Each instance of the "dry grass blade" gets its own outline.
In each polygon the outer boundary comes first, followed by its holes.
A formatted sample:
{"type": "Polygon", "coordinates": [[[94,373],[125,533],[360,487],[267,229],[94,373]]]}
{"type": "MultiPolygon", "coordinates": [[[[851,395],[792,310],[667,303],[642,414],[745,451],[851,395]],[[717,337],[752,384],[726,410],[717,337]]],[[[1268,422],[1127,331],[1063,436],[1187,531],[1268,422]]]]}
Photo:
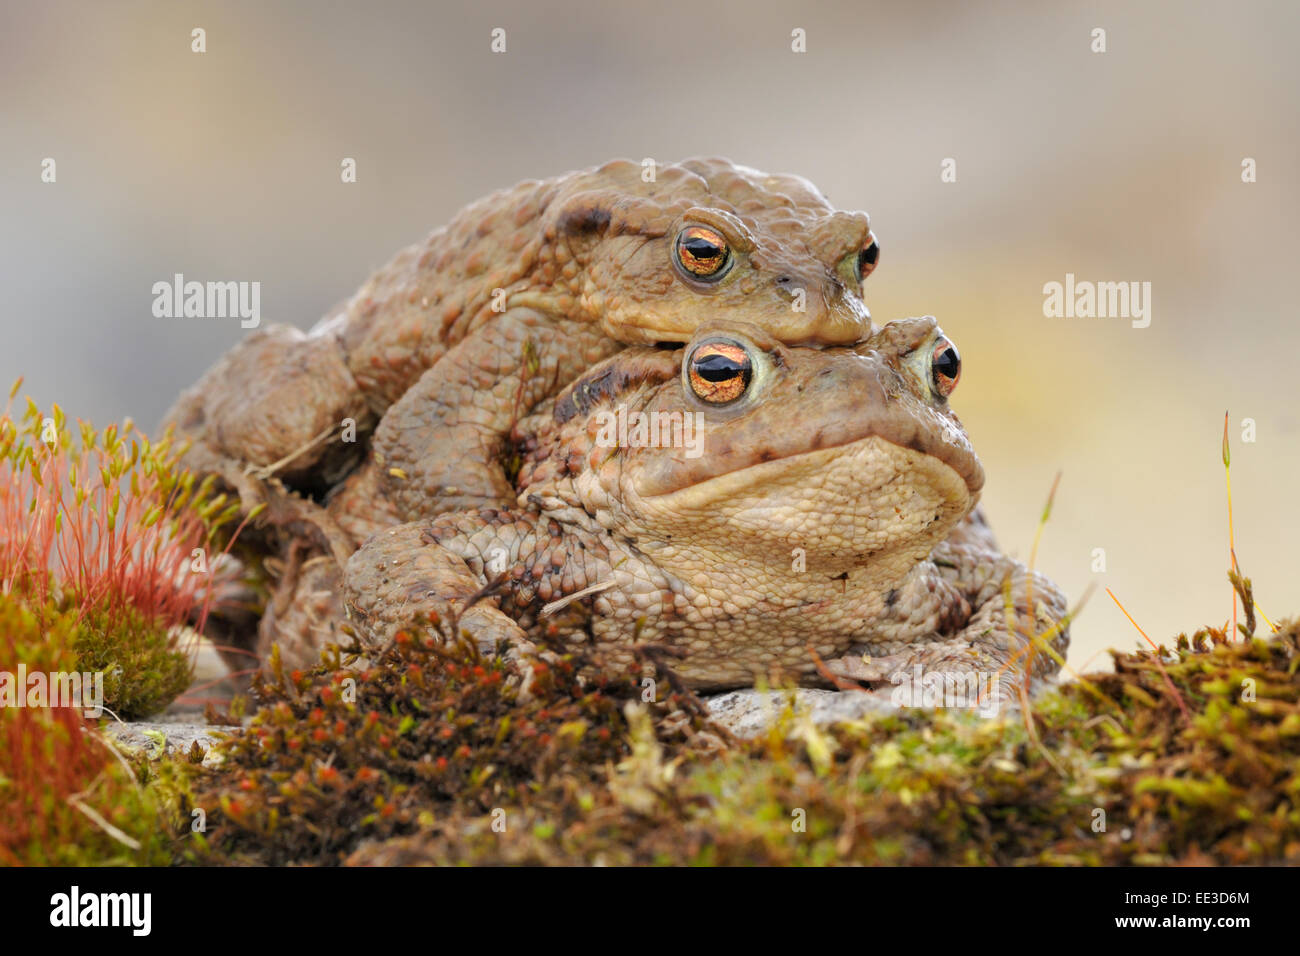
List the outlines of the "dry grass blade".
{"type": "Polygon", "coordinates": [[[1160,651],[1158,647],[1137,623],[1110,589],[1106,587],[1106,592],[1147,642],[1153,649],[1155,662],[1160,670],[1167,686],[1177,703],[1185,719],[1190,723],[1190,715],[1182,696],[1177,689],[1169,675],[1160,656],[1160,651]]]}

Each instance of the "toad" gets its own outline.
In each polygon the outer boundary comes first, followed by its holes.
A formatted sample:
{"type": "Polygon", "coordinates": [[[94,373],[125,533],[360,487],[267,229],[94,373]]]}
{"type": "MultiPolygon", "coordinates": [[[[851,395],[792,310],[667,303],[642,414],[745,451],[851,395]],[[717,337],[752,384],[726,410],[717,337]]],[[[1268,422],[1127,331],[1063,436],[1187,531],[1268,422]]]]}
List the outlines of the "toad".
{"type": "Polygon", "coordinates": [[[1038,678],[1054,673],[1058,664],[1040,645],[1025,653],[1035,634],[1060,654],[1068,641],[1064,597],[1051,582],[1004,555],[952,533],[974,509],[985,478],[980,463],[947,400],[961,374],[958,353],[931,317],[891,322],[862,344],[824,349],[790,348],[759,326],[729,321],[706,322],[683,349],[631,347],[589,369],[528,424],[536,433],[524,457],[512,505],[452,512],[379,531],[350,558],[344,573],[344,592],[354,626],[367,644],[389,640],[400,630],[451,620],[484,647],[590,642],[614,666],[634,666],[636,642],[666,644],[684,655],[674,667],[689,686],[706,691],[746,686],[777,671],[808,683],[831,677],[881,683],[903,669],[984,674],[1006,691],[1028,671],[1038,678]]]}
{"type": "MultiPolygon", "coordinates": [[[[374,455],[362,492],[380,495],[400,521],[468,507],[508,506],[515,496],[499,452],[515,420],[625,344],[684,343],[706,319],[743,317],[782,343],[834,345],[857,342],[872,330],[860,283],[876,266],[879,250],[865,213],[837,211],[802,177],[761,173],[717,158],[656,167],[621,160],[548,180],[525,182],[476,202],[373,274],[352,298],[307,333],[283,324],[262,329],[240,342],[181,397],[165,419],[192,443],[184,463],[198,473],[219,475],[250,508],[276,490],[272,476],[290,490],[318,498],[352,472],[368,447],[374,455]]],[[[358,542],[308,502],[268,512],[268,521],[307,528],[341,561],[358,542]]]]}

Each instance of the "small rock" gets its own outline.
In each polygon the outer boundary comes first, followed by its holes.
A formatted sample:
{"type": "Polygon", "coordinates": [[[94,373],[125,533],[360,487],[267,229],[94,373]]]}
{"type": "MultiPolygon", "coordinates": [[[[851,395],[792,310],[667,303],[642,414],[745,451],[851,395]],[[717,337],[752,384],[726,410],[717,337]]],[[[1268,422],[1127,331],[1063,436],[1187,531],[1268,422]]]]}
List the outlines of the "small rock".
{"type": "Polygon", "coordinates": [[[890,702],[888,696],[864,691],[841,691],[801,688],[791,691],[737,690],[705,698],[714,719],[739,737],[755,737],[766,731],[786,708],[792,706],[796,716],[808,714],[816,726],[857,720],[869,714],[896,712],[899,708],[890,702]]]}
{"type": "Polygon", "coordinates": [[[208,752],[230,729],[199,723],[132,721],[123,723],[110,723],[103,728],[105,733],[127,748],[140,751],[152,757],[161,756],[159,744],[166,753],[171,754],[188,752],[195,741],[208,752]]]}

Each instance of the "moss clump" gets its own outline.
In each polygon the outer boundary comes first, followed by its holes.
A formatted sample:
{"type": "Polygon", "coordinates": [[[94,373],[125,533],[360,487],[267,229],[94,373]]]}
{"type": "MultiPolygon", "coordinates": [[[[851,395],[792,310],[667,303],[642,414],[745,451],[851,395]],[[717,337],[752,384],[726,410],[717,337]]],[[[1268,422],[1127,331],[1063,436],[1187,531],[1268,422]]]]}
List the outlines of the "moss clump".
{"type": "Polygon", "coordinates": [[[104,706],[122,719],[142,718],[161,711],[189,686],[193,675],[193,661],[177,645],[177,641],[164,624],[130,605],[115,609],[88,606],[77,629],[75,644],[78,670],[104,673],[104,706]]]}
{"type": "Polygon", "coordinates": [[[98,431],[85,421],[72,425],[58,405],[45,414],[29,398],[21,415],[11,410],[22,381],[17,382],[0,412],[0,593],[21,598],[40,620],[71,613],[81,635],[74,642],[79,671],[102,671],[109,686],[107,705],[121,716],[143,716],[161,709],[188,685],[190,665],[169,635],[190,622],[202,627],[212,595],[221,591],[217,558],[238,534],[225,532],[239,512],[239,504],[214,493],[215,477],[201,481],[179,466],[181,452],[169,431],[153,442],[128,422],[98,431]]]}
{"type": "Polygon", "coordinates": [[[136,773],[85,718],[81,709],[48,706],[13,685],[21,663],[26,675],[68,673],[79,668],[74,648],[79,630],[72,616],[60,615],[40,621],[30,609],[10,596],[0,595],[0,680],[8,676],[10,690],[22,693],[22,705],[9,698],[0,709],[0,865],[87,865],[162,864],[168,860],[169,842],[156,791],[141,786],[136,773]]]}
{"type": "MultiPolygon", "coordinates": [[[[402,634],[386,657],[363,672],[346,669],[335,651],[317,671],[284,673],[273,658],[270,679],[256,690],[264,702],[245,731],[223,748],[225,764],[220,774],[200,781],[182,812],[203,809],[208,818],[208,838],[195,840],[192,852],[205,861],[270,863],[342,861],[363,839],[380,840],[423,832],[445,820],[485,817],[489,822],[527,812],[556,826],[577,825],[593,792],[603,789],[608,766],[628,755],[623,703],[641,692],[631,675],[580,683],[573,659],[537,665],[528,695],[521,695],[517,672],[499,659],[483,660],[469,643],[448,647],[433,638],[402,634]]],[[[692,723],[659,724],[653,732],[664,745],[680,746],[692,723]]]]}
{"type": "Polygon", "coordinates": [[[1221,632],[1203,632],[1172,650],[1114,655],[1116,669],[1036,699],[1030,714],[985,721],[968,712],[911,711],[822,730],[788,717],[764,739],[739,744],[705,722],[694,699],[678,691],[661,704],[641,704],[639,682],[622,676],[582,686],[571,659],[543,669],[527,700],[519,697],[509,666],[479,660],[471,649],[406,638],[366,673],[351,673],[336,655],[315,673],[272,676],[251,727],[227,745],[222,769],[200,772],[181,809],[205,808],[209,833],[177,845],[183,858],[220,862],[402,863],[987,864],[1300,863],[1300,641],[1295,624],[1270,639],[1228,643],[1221,632]]]}

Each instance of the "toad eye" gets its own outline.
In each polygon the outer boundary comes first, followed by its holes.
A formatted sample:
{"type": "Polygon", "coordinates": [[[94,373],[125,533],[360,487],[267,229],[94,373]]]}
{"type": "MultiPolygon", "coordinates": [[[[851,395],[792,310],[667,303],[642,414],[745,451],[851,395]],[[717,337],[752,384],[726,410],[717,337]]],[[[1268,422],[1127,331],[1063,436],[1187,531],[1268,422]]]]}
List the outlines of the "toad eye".
{"type": "Polygon", "coordinates": [[[744,348],[737,344],[729,342],[711,342],[701,344],[691,354],[687,363],[687,380],[692,391],[698,398],[710,404],[723,405],[736,401],[744,395],[750,384],[753,376],[752,361],[744,348]]]}
{"type": "Polygon", "coordinates": [[[858,253],[857,264],[859,279],[864,280],[874,271],[879,257],[879,247],[874,235],[869,233],[867,242],[858,253]]]}
{"type": "Polygon", "coordinates": [[[676,245],[677,260],[691,277],[713,281],[719,279],[725,274],[731,263],[731,253],[727,242],[722,235],[715,230],[704,226],[689,226],[679,234],[676,245]]]}
{"type": "Polygon", "coordinates": [[[956,388],[961,372],[961,360],[957,349],[946,337],[940,336],[936,342],[931,354],[931,375],[934,389],[941,398],[947,398],[956,388]]]}

